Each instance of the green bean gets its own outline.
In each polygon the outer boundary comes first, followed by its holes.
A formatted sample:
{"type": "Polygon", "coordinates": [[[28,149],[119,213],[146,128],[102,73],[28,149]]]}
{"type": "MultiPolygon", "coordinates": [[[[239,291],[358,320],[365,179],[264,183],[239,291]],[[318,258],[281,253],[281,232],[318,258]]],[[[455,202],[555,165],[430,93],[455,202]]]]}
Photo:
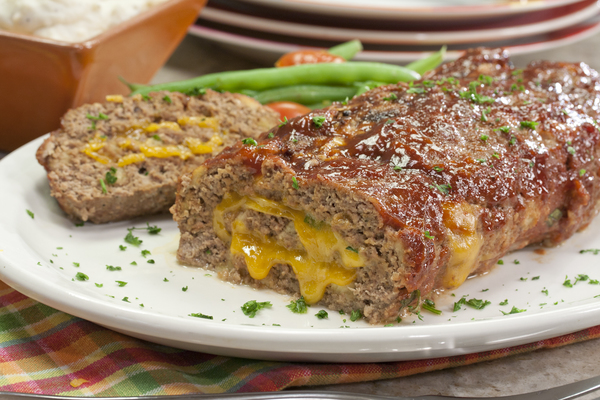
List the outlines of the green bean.
{"type": "Polygon", "coordinates": [[[429,56],[415,61],[406,65],[406,68],[410,69],[419,73],[419,74],[423,74],[426,72],[435,68],[443,62],[446,50],[446,46],[443,46],[439,51],[434,53],[429,56]]]}
{"type": "Polygon", "coordinates": [[[291,101],[307,105],[321,102],[325,100],[336,101],[341,101],[348,97],[350,98],[354,96],[357,90],[355,87],[331,86],[307,85],[296,85],[292,86],[287,86],[263,91],[253,96],[256,100],[263,104],[279,101],[291,101]]]}
{"type": "Polygon", "coordinates": [[[393,83],[400,81],[412,81],[420,78],[419,74],[407,68],[388,64],[369,62],[349,62],[345,63],[334,63],[306,64],[281,68],[270,68],[214,73],[182,81],[147,86],[131,84],[132,94],[146,94],[152,91],[164,90],[177,91],[186,93],[199,88],[209,88],[235,92],[243,89],[256,90],[264,90],[278,87],[305,84],[350,85],[354,82],[372,80],[393,83]]]}
{"type": "Polygon", "coordinates": [[[352,59],[357,53],[363,50],[363,46],[359,40],[352,40],[332,47],[328,49],[328,53],[339,56],[343,58],[348,61],[352,59]]]}

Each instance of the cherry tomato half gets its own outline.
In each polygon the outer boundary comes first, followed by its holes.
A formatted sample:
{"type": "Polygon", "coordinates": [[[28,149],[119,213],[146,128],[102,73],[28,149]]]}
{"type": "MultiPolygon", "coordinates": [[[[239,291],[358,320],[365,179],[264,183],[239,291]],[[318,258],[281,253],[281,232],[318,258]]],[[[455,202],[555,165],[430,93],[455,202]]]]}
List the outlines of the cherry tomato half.
{"type": "Polygon", "coordinates": [[[268,107],[279,113],[282,121],[287,117],[288,120],[298,116],[303,115],[311,111],[311,109],[301,104],[293,102],[286,101],[274,102],[265,105],[268,107]]]}
{"type": "Polygon", "coordinates": [[[276,67],[283,67],[303,64],[324,63],[338,63],[345,62],[344,58],[329,53],[323,50],[301,50],[284,54],[275,64],[276,67]]]}

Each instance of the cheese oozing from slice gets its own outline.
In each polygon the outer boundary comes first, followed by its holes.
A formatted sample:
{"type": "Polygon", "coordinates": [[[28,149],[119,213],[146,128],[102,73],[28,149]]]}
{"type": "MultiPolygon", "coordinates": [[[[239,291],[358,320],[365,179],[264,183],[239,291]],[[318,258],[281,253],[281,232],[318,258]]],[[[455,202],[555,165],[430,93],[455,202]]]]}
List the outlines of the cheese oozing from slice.
{"type": "Polygon", "coordinates": [[[262,197],[250,197],[229,193],[215,209],[213,217],[213,224],[216,234],[225,242],[231,242],[230,249],[233,254],[240,254],[244,256],[248,270],[252,278],[259,280],[264,279],[275,264],[289,264],[294,271],[300,286],[300,291],[307,303],[314,304],[322,298],[327,287],[331,284],[346,286],[356,279],[356,269],[365,265],[365,259],[325,222],[317,222],[303,211],[297,210],[262,197]],[[239,213],[237,218],[233,221],[231,233],[225,228],[224,214],[248,209],[275,216],[290,219],[293,223],[299,239],[302,245],[302,249],[287,249],[272,238],[248,229],[241,217],[243,213],[239,213]]]}

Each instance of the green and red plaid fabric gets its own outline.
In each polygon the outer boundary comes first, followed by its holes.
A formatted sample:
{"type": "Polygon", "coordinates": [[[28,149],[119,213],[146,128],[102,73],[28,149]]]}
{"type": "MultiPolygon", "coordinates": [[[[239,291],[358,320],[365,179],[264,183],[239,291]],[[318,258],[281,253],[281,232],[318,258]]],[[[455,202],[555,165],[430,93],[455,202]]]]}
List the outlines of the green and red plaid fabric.
{"type": "Polygon", "coordinates": [[[296,363],[263,361],[218,356],[170,348],[123,335],[44,305],[14,290],[0,280],[0,391],[35,393],[56,395],[100,397],[235,392],[276,391],[295,386],[359,382],[400,377],[425,372],[466,365],[546,348],[550,348],[600,337],[600,326],[555,338],[515,347],[474,354],[424,360],[384,363],[344,364],[296,363]]]}

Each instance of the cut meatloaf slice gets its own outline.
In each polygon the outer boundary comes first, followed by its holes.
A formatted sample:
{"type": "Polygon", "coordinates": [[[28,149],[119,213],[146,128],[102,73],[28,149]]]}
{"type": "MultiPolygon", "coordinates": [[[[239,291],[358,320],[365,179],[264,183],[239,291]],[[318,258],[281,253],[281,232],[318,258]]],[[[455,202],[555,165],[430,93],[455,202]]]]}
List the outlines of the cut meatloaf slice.
{"type": "Polygon", "coordinates": [[[294,119],[262,136],[257,146],[240,143],[181,178],[173,213],[181,232],[178,259],[185,264],[213,268],[226,280],[303,296],[309,302],[348,312],[359,310],[370,323],[388,323],[417,305],[417,298],[431,297],[439,289],[457,288],[470,275],[485,272],[505,253],[535,243],[551,246],[561,242],[589,223],[598,210],[599,132],[597,126],[600,81],[597,73],[584,64],[537,62],[522,70],[514,70],[504,50],[477,49],[435,70],[413,85],[399,84],[376,88],[343,104],[339,103],[294,119]]]}
{"type": "Polygon", "coordinates": [[[37,159],[46,169],[51,191],[61,208],[74,220],[102,223],[167,211],[174,204],[177,179],[181,174],[198,166],[208,157],[216,155],[224,148],[246,137],[256,137],[278,123],[278,114],[246,96],[238,94],[220,93],[209,90],[199,97],[189,97],[179,93],[159,92],[129,98],[121,96],[108,96],[106,102],[85,105],[67,112],[63,118],[61,128],[50,135],[37,151],[37,159]]]}

